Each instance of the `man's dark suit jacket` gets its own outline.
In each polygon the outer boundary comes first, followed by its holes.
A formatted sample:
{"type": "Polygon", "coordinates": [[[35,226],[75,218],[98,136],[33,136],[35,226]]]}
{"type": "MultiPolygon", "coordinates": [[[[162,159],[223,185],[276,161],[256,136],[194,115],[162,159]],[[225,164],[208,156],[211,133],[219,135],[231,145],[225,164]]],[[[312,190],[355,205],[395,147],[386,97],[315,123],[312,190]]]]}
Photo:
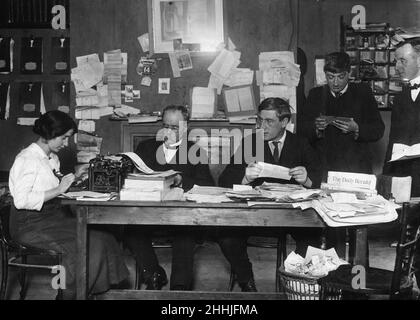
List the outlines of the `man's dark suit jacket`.
{"type": "MultiPolygon", "coordinates": [[[[190,163],[188,156],[189,155],[182,151],[188,151],[194,143],[187,141],[187,147],[181,145],[175,156],[176,159],[169,164],[162,164],[158,162],[158,159],[164,159],[164,155],[162,147],[162,141],[157,141],[152,139],[140,142],[135,152],[140,156],[147,166],[156,171],[176,170],[181,172],[182,180],[182,188],[186,191],[192,188],[194,184],[204,186],[213,186],[214,183],[210,173],[208,164],[198,164],[194,165],[190,163]],[[180,156],[187,160],[186,162],[180,161],[180,156]]],[[[199,149],[199,152],[206,152],[202,149],[199,149]]]]}
{"type": "MultiPolygon", "coordinates": [[[[312,187],[319,187],[321,179],[320,168],[320,162],[315,152],[306,140],[287,131],[285,140],[280,155],[279,161],[275,163],[268,141],[264,141],[264,162],[279,165],[290,168],[300,166],[304,166],[306,169],[309,177],[313,183],[312,187]]],[[[234,164],[234,157],[232,157],[230,162],[221,175],[219,179],[219,185],[223,187],[232,187],[233,184],[241,184],[243,178],[245,174],[247,163],[238,164],[234,164]]],[[[252,187],[260,185],[265,181],[270,182],[288,183],[297,184],[296,180],[285,180],[270,178],[258,178],[251,183],[252,187]]],[[[255,149],[256,137],[254,134],[252,138],[253,143],[252,150],[255,155],[255,149]]],[[[243,152],[243,142],[237,152],[243,152]]],[[[242,159],[245,159],[244,155],[242,153],[242,159]]]]}
{"type": "Polygon", "coordinates": [[[372,174],[372,156],[370,150],[369,143],[379,140],[383,135],[385,127],[379,112],[376,101],[370,88],[363,84],[358,84],[350,83],[347,90],[340,98],[335,98],[331,93],[328,86],[317,87],[310,90],[304,109],[301,113],[300,121],[297,125],[298,135],[308,138],[311,144],[318,153],[321,160],[323,179],[327,177],[328,171],[341,171],[372,174]],[[321,114],[331,116],[348,117],[353,118],[359,127],[359,136],[355,141],[353,133],[344,133],[333,125],[329,125],[324,131],[324,137],[319,139],[316,135],[315,126],[314,122],[321,114]]]}
{"type": "Polygon", "coordinates": [[[391,125],[389,137],[389,141],[384,164],[383,173],[388,175],[399,176],[412,176],[412,196],[416,197],[420,196],[420,159],[417,159],[398,161],[390,163],[387,161],[391,159],[393,144],[398,143],[409,145],[420,143],[420,94],[417,96],[416,101],[412,102],[410,90],[406,89],[403,92],[395,97],[391,117],[391,125]]]}

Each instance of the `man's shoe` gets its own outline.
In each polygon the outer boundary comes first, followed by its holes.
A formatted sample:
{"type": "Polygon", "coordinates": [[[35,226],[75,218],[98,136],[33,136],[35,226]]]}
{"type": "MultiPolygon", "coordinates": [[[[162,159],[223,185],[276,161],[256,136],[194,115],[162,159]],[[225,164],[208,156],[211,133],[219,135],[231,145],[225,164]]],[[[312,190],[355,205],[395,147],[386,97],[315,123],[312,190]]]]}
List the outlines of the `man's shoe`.
{"type": "Polygon", "coordinates": [[[253,278],[252,278],[246,283],[239,284],[242,290],[242,292],[257,292],[257,290],[255,282],[253,278]]]}
{"type": "Polygon", "coordinates": [[[168,282],[167,276],[165,270],[160,266],[158,266],[152,273],[146,270],[143,270],[144,283],[146,284],[146,290],[161,290],[163,286],[165,286],[168,282]]]}

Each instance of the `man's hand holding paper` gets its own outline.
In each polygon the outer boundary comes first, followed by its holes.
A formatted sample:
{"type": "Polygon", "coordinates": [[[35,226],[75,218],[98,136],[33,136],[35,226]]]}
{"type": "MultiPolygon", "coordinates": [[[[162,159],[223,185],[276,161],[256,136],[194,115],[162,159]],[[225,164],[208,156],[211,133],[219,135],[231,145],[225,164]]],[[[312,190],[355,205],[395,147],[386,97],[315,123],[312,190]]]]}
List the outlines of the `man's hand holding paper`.
{"type": "Polygon", "coordinates": [[[355,122],[353,118],[345,119],[347,118],[341,119],[337,118],[331,123],[339,129],[344,133],[348,133],[352,132],[356,133],[359,131],[359,127],[357,123],[355,122]]]}

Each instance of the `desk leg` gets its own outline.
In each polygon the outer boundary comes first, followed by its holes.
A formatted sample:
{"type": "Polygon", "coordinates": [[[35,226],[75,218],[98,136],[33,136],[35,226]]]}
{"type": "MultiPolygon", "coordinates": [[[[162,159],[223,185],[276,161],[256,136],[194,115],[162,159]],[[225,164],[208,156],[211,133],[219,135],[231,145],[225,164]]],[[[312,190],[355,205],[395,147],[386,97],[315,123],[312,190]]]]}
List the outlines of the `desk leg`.
{"type": "Polygon", "coordinates": [[[88,208],[84,207],[78,207],[77,210],[77,261],[76,284],[76,294],[78,300],[87,300],[87,220],[88,208]]]}
{"type": "Polygon", "coordinates": [[[368,226],[361,226],[351,230],[351,232],[350,243],[350,262],[354,265],[362,265],[369,268],[368,238],[368,226]]]}

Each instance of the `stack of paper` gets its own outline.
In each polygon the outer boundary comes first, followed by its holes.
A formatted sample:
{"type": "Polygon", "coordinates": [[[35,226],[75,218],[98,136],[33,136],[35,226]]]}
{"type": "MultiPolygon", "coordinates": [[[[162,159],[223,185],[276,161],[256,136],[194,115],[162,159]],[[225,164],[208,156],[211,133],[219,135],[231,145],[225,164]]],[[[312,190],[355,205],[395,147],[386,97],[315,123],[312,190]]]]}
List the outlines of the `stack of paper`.
{"type": "Polygon", "coordinates": [[[72,199],[87,201],[107,201],[111,200],[116,197],[117,193],[102,193],[90,191],[77,191],[75,192],[68,192],[61,195],[61,197],[65,198],[72,199]]]}
{"type": "Polygon", "coordinates": [[[199,203],[215,203],[232,202],[232,200],[227,197],[225,193],[233,190],[228,188],[214,187],[202,186],[194,185],[194,187],[185,194],[185,198],[189,201],[193,201],[199,203]]]}
{"type": "Polygon", "coordinates": [[[120,192],[120,199],[123,200],[148,201],[162,201],[170,191],[171,187],[174,183],[177,172],[170,170],[165,172],[153,174],[129,174],[124,181],[124,186],[120,192]]]}
{"type": "MultiPolygon", "coordinates": [[[[291,112],[294,114],[297,112],[296,97],[296,86],[298,85],[300,77],[300,66],[294,63],[294,56],[292,51],[275,51],[273,52],[262,52],[259,56],[259,71],[257,77],[257,83],[260,87],[260,95],[261,101],[267,98],[278,97],[287,100],[292,108],[291,112]]],[[[287,128],[290,131],[294,132],[294,125],[290,122],[287,128]]]]}
{"type": "Polygon", "coordinates": [[[77,152],[77,157],[78,163],[89,163],[90,160],[95,158],[100,152],[103,138],[91,134],[80,132],[76,134],[77,152]]]}

